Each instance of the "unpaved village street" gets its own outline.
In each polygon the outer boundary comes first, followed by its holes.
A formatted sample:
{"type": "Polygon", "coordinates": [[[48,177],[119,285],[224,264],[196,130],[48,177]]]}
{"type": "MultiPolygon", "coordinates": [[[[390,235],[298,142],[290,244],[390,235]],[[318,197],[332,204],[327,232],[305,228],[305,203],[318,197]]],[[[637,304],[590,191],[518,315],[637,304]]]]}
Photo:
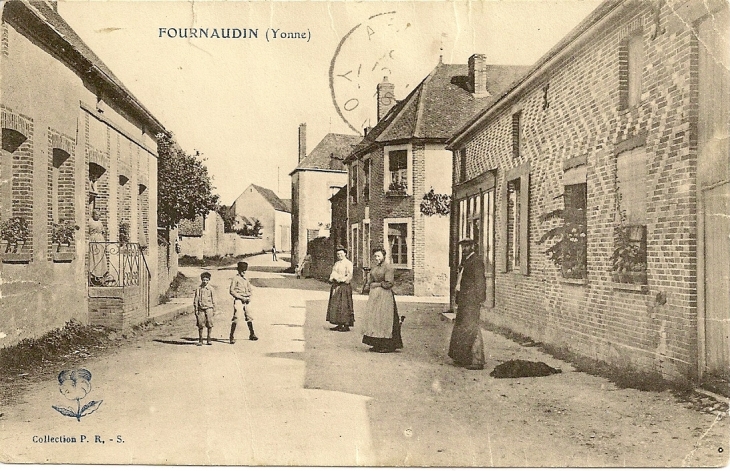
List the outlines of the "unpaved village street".
{"type": "MultiPolygon", "coordinates": [[[[608,380],[575,371],[573,366],[484,330],[487,365],[482,372],[453,367],[446,353],[452,324],[441,319],[445,305],[397,296],[400,314],[407,316],[403,326],[404,350],[394,354],[369,353],[356,329],[365,307],[365,296],[355,295],[356,328],[348,333],[332,332],[325,320],[328,284],[277,272],[285,263],[269,263],[270,255],[250,259],[250,277],[256,287],[252,301],[258,342],[248,341],[245,324],[239,326],[237,344],[229,345],[227,338],[232,308],[227,288],[234,268],[210,269],[219,307],[212,346],[195,347],[196,327],[190,314],[143,332],[112,353],[77,365],[93,372],[92,389],[84,400],[104,400],[98,411],[79,420],[59,414],[50,407],[66,403],[54,378],[31,384],[13,404],[0,404],[0,459],[5,462],[258,465],[523,466],[619,467],[684,466],[720,466],[727,463],[729,430],[727,412],[698,412],[668,392],[654,393],[618,388],[608,380]],[[488,376],[494,366],[509,359],[542,361],[564,372],[539,378],[497,379],[488,376]],[[77,443],[42,443],[45,437],[74,437],[77,443]]],[[[182,268],[187,277],[197,277],[203,269],[182,268]]]]}

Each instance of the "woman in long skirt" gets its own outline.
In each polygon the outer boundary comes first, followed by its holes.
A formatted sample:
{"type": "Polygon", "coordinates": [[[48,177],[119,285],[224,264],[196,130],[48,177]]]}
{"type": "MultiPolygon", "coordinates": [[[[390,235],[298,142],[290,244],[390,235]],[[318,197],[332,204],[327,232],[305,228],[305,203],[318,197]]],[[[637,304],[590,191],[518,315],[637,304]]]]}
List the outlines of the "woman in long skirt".
{"type": "Polygon", "coordinates": [[[401,336],[401,328],[394,296],[392,289],[394,281],[394,267],[385,261],[386,253],[384,249],[378,248],[373,251],[373,257],[375,264],[369,273],[370,291],[363,323],[363,343],[371,346],[370,352],[389,353],[403,347],[401,336]]]}
{"type": "Polygon", "coordinates": [[[88,223],[89,241],[89,262],[90,284],[94,286],[102,285],[105,278],[108,274],[108,264],[106,256],[105,235],[104,225],[100,220],[100,216],[98,210],[93,210],[91,218],[88,223]]]}
{"type": "Polygon", "coordinates": [[[336,250],[337,260],[334,265],[329,280],[332,284],[327,312],[327,321],[332,324],[337,325],[329,330],[344,332],[350,331],[350,327],[354,325],[354,314],[351,282],[353,274],[353,263],[347,259],[347,252],[344,247],[338,246],[336,250]]]}

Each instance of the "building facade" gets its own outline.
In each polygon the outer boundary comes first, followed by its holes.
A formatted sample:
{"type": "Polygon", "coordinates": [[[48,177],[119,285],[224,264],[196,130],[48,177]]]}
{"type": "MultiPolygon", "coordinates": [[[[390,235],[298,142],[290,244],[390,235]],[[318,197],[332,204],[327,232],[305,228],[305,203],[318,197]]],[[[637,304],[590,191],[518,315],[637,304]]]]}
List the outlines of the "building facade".
{"type": "Polygon", "coordinates": [[[453,151],[452,290],[459,260],[456,241],[466,236],[477,240],[487,268],[488,297],[482,314],[488,321],[588,357],[673,378],[721,377],[727,379],[730,329],[729,285],[730,259],[730,224],[728,220],[730,57],[726,35],[730,25],[726,1],[645,2],[626,0],[607,0],[547,54],[513,87],[459,130],[448,144],[453,151]]]}
{"type": "Polygon", "coordinates": [[[235,200],[231,208],[237,220],[250,221],[252,225],[256,220],[260,221],[262,228],[260,235],[264,249],[269,251],[275,246],[277,250],[287,252],[291,250],[290,232],[291,228],[291,200],[282,200],[271,190],[251,183],[235,200]]]}
{"type": "Polygon", "coordinates": [[[299,126],[299,152],[298,165],[290,174],[292,181],[292,227],[291,231],[292,249],[291,267],[296,267],[306,255],[308,242],[319,237],[329,237],[332,220],[332,216],[329,199],[347,184],[347,172],[343,164],[344,158],[351,152],[352,148],[359,140],[358,136],[330,133],[326,135],[308,155],[306,151],[306,123],[299,126]]]}
{"type": "Polygon", "coordinates": [[[467,64],[440,64],[403,100],[396,103],[393,84],[384,79],[377,89],[378,124],[370,129],[347,160],[349,175],[348,223],[350,248],[357,278],[370,267],[372,248],[383,246],[396,269],[399,291],[404,294],[427,295],[447,295],[449,291],[449,228],[448,205],[435,208],[451,194],[451,153],[445,149],[445,142],[455,130],[524,71],[525,67],[488,65],[483,55],[473,55],[467,64]]]}
{"type": "Polygon", "coordinates": [[[54,3],[10,1],[2,3],[2,42],[0,50],[0,117],[2,128],[2,156],[0,160],[0,222],[3,228],[0,298],[0,346],[15,344],[21,339],[40,335],[72,319],[121,327],[145,315],[150,303],[150,293],[157,293],[157,264],[145,262],[157,260],[157,170],[156,133],[165,131],[162,125],[146,110],[57,13],[54,3]],[[89,221],[93,210],[99,213],[105,235],[94,247],[105,255],[96,259],[104,264],[103,286],[90,286],[89,221]],[[122,258],[138,262],[137,268],[123,269],[122,258]],[[119,240],[129,242],[121,252],[119,240]]]}

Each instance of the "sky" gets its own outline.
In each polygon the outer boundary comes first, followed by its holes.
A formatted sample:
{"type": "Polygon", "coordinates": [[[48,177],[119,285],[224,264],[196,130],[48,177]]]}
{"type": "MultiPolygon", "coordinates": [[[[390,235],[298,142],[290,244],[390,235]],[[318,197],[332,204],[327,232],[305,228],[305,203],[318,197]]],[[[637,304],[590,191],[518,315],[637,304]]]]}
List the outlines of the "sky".
{"type": "Polygon", "coordinates": [[[386,77],[395,85],[395,97],[402,100],[442,59],[444,63],[466,63],[470,54],[481,53],[492,64],[531,65],[600,4],[599,0],[525,0],[362,2],[327,1],[265,2],[225,1],[72,1],[59,2],[59,13],[152,114],[173,134],[186,152],[200,151],[223,204],[229,205],[251,182],[272,189],[285,199],[291,196],[290,172],[297,166],[299,123],[307,123],[307,153],[329,132],[355,135],[376,121],[375,87],[386,77]],[[199,37],[201,29],[207,29],[208,38],[191,38],[193,28],[199,37]],[[215,38],[214,28],[219,36],[242,36],[238,38],[215,38]],[[187,27],[187,38],[179,38],[187,27]]]}

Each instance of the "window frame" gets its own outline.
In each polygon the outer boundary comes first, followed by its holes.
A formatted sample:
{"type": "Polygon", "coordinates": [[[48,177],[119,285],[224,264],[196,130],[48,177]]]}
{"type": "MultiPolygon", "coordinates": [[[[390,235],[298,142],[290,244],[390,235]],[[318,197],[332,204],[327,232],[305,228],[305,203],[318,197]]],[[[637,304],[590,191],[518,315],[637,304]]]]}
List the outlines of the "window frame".
{"type": "MultiPolygon", "coordinates": [[[[610,269],[613,281],[620,284],[630,286],[644,286],[648,284],[647,278],[648,268],[648,227],[647,208],[649,201],[648,186],[646,182],[648,178],[648,157],[644,135],[625,141],[617,146],[615,154],[616,162],[615,182],[616,186],[616,206],[612,260],[610,269]],[[643,217],[636,218],[636,212],[631,220],[625,220],[622,207],[623,196],[619,174],[620,161],[622,154],[627,158],[638,158],[644,165],[643,173],[644,183],[643,201],[639,202],[643,205],[643,217]],[[618,249],[616,243],[622,239],[627,239],[628,245],[638,246],[637,250],[641,258],[637,263],[644,266],[638,270],[619,271],[615,270],[615,259],[618,249]],[[631,237],[632,232],[638,232],[640,237],[631,237]]],[[[625,185],[634,190],[636,182],[631,178],[625,185]]],[[[633,208],[637,205],[638,201],[629,201],[626,205],[633,208]]],[[[638,172],[632,171],[629,175],[634,175],[638,172]]],[[[635,189],[632,193],[636,194],[635,189]]]]}
{"type": "Polygon", "coordinates": [[[352,253],[352,262],[354,266],[358,266],[358,253],[359,247],[358,243],[359,235],[359,223],[351,223],[350,240],[350,246],[351,248],[350,253],[352,253]]]}
{"type": "Polygon", "coordinates": [[[370,268],[371,264],[370,250],[371,248],[371,236],[372,236],[370,219],[365,219],[362,221],[363,227],[361,236],[362,242],[362,266],[366,268],[370,268]],[[366,237],[367,233],[367,244],[365,243],[366,237]]]}
{"type": "Polygon", "coordinates": [[[412,251],[412,222],[411,218],[383,218],[383,247],[385,247],[388,252],[391,262],[395,268],[399,268],[412,269],[412,260],[413,256],[412,251]],[[390,224],[406,224],[406,264],[399,263],[395,263],[392,258],[392,252],[388,238],[388,231],[390,224]]]}
{"type": "Polygon", "coordinates": [[[530,163],[526,163],[505,172],[502,181],[502,187],[499,195],[501,199],[500,205],[501,237],[502,241],[500,249],[500,257],[499,268],[502,273],[511,272],[520,274],[524,276],[529,275],[529,227],[530,221],[529,217],[530,179],[530,163]],[[519,218],[520,222],[519,233],[519,252],[520,256],[519,266],[508,267],[507,236],[508,238],[507,216],[508,200],[508,183],[516,180],[520,180],[520,209],[519,218]]]}
{"type": "Polygon", "coordinates": [[[404,193],[405,195],[409,196],[413,194],[413,156],[411,143],[400,145],[384,146],[383,150],[384,154],[383,161],[383,190],[385,194],[394,194],[398,192],[389,189],[392,182],[392,176],[389,169],[390,159],[390,152],[406,150],[406,182],[407,188],[404,193]]]}
{"type": "Polygon", "coordinates": [[[358,169],[358,165],[359,161],[355,160],[350,166],[349,176],[348,180],[350,184],[350,200],[352,204],[358,204],[359,175],[358,169]]]}

